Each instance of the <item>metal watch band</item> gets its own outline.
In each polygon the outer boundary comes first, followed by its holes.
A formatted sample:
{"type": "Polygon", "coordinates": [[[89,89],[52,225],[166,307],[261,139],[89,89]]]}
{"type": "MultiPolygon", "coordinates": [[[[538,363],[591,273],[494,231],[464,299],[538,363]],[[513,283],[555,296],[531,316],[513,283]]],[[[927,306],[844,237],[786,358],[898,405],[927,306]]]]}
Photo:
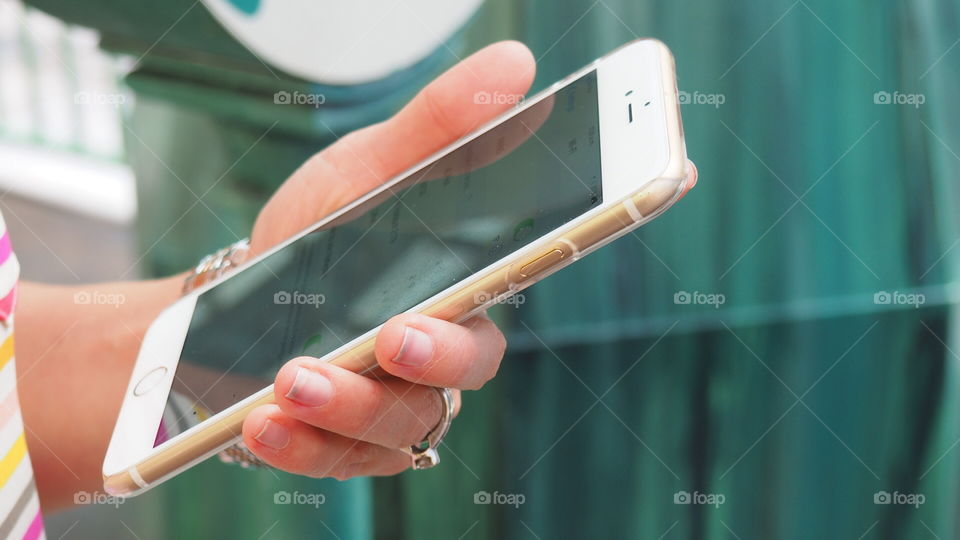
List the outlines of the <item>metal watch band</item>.
{"type": "Polygon", "coordinates": [[[182,293],[185,294],[222,276],[228,269],[242,264],[246,258],[250,248],[249,239],[245,238],[204,257],[187,277],[184,282],[182,293]]]}
{"type": "MultiPolygon", "coordinates": [[[[243,263],[249,251],[249,239],[242,239],[203,258],[186,278],[181,292],[185,294],[222,276],[230,269],[243,263]]],[[[243,443],[240,442],[218,453],[219,459],[225,463],[237,464],[244,468],[253,468],[267,466],[264,462],[255,456],[243,443]]]]}

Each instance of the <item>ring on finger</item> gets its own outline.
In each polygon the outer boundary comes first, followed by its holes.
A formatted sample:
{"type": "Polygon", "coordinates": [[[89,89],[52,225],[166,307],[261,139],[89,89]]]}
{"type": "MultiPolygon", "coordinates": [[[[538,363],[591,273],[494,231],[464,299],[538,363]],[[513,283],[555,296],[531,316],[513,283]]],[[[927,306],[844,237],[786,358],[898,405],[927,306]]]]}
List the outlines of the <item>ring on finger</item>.
{"type": "Polygon", "coordinates": [[[438,423],[425,437],[419,444],[413,445],[404,450],[411,455],[411,465],[414,470],[419,470],[431,468],[437,465],[440,460],[437,449],[448,432],[453,420],[455,405],[453,393],[450,388],[434,388],[441,398],[442,410],[441,417],[438,423]]]}

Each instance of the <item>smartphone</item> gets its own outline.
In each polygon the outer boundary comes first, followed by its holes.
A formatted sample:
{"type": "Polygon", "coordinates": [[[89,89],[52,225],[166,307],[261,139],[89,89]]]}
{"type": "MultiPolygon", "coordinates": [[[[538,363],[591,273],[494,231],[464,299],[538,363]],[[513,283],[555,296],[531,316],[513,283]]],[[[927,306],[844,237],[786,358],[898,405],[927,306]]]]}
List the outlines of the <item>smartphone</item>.
{"type": "Polygon", "coordinates": [[[103,465],[105,491],[125,497],[144,491],[240,441],[242,421],[252,408],[273,401],[272,379],[285,361],[307,354],[361,373],[376,368],[373,347],[378,328],[390,317],[403,312],[419,312],[456,322],[469,318],[661,214],[680,197],[689,174],[681,122],[673,57],[665,45],[655,39],[641,39],[623,46],[528,99],[477,93],[478,103],[510,98],[521,101],[512,109],[270,251],[237,267],[232,273],[190,292],[161,313],[145,335],[103,465]]]}

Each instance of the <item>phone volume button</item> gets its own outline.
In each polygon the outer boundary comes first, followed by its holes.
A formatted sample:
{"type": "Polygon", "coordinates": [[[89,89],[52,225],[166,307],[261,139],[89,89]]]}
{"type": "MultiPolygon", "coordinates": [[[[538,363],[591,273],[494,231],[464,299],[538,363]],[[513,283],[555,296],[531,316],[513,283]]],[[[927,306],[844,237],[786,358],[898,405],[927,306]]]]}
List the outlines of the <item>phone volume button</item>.
{"type": "Polygon", "coordinates": [[[559,249],[554,249],[519,267],[519,277],[524,280],[531,278],[548,270],[565,258],[565,254],[563,250],[559,249]]]}

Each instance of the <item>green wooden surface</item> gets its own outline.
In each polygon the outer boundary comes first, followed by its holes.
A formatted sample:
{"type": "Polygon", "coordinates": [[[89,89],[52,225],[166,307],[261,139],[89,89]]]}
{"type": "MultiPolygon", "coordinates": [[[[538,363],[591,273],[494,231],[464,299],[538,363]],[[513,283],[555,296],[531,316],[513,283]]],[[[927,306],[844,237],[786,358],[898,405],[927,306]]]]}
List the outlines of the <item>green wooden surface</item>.
{"type": "MultiPolygon", "coordinates": [[[[120,509],[125,521],[140,537],[323,538],[893,538],[956,537],[958,493],[957,335],[958,179],[960,64],[960,8],[947,1],[666,2],[666,1],[488,2],[453,50],[459,57],[496,38],[524,40],[539,58],[538,89],[634,36],[658,36],[675,51],[682,91],[724,95],[723,106],[683,105],[688,150],[702,174],[698,189],[662,218],[531,289],[523,307],[497,310],[512,340],[498,380],[480,392],[467,394],[438,469],[385,480],[319,481],[205,464],[120,509]],[[325,493],[322,507],[272,505],[275,490],[325,493]],[[927,102],[918,108],[873,103],[875,92],[923,93],[927,102]],[[877,305],[873,296],[881,291],[925,294],[923,306],[877,305]],[[678,291],[725,294],[721,307],[674,304],[678,291]],[[922,506],[873,504],[877,491],[924,495],[922,506]],[[477,491],[524,495],[521,506],[473,504],[477,491]],[[720,506],[673,504],[679,491],[724,495],[720,506]]],[[[201,255],[244,234],[263,199],[304,157],[330,140],[329,131],[275,128],[247,155],[242,154],[269,126],[268,117],[228,118],[186,97],[172,104],[165,96],[166,84],[134,76],[141,98],[131,124],[149,148],[131,140],[128,147],[141,183],[145,260],[157,273],[184,268],[201,255]],[[213,186],[199,205],[167,167],[199,193],[213,186]]]]}

